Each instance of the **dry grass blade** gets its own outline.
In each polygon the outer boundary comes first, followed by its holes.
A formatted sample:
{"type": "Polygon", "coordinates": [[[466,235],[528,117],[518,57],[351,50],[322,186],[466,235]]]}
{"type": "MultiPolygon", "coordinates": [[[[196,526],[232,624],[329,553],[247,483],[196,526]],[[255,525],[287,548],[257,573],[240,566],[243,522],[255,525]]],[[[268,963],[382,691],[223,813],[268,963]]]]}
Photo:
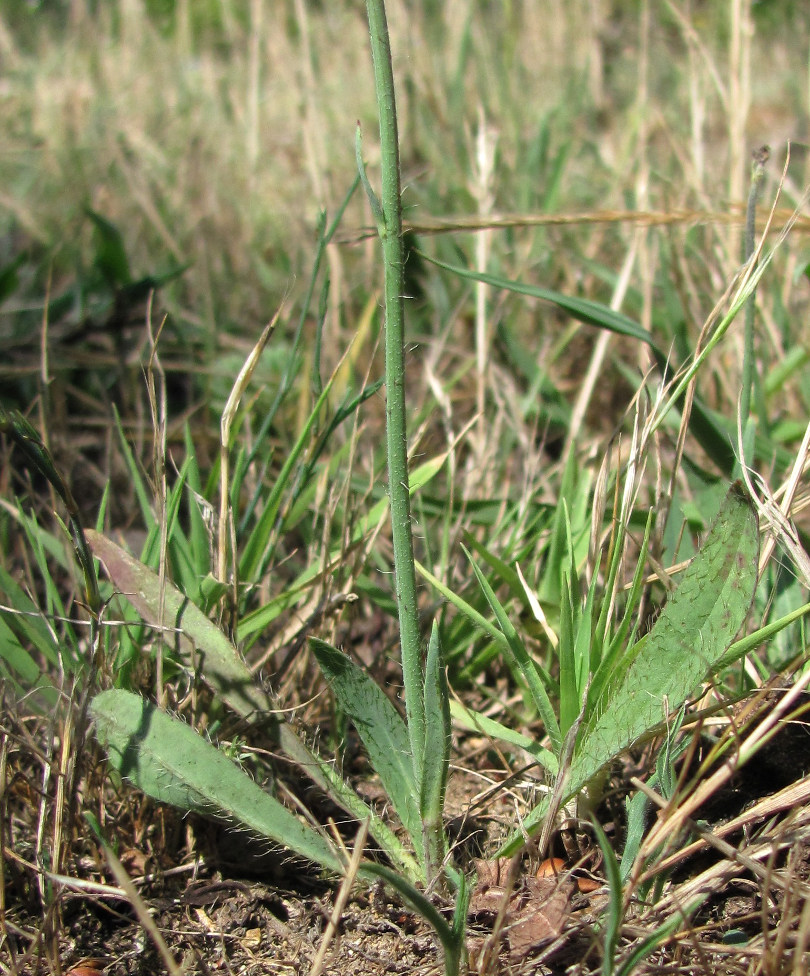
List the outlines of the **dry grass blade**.
{"type": "Polygon", "coordinates": [[[310,970],[310,976],[320,976],[324,966],[329,947],[338,929],[342,916],[351,894],[352,888],[357,878],[357,873],[364,854],[369,830],[369,821],[364,821],[357,832],[351,857],[349,861],[329,919],[328,926],[322,937],[318,950],[310,970]]]}
{"type": "Polygon", "coordinates": [[[154,943],[166,968],[171,976],[184,976],[182,968],[177,964],[149,910],[117,856],[103,839],[100,839],[112,874],[134,909],[141,925],[154,943]]]}
{"type": "Polygon", "coordinates": [[[688,819],[731,778],[737,768],[753,756],[762,742],[771,734],[781,719],[791,709],[802,692],[810,683],[810,671],[806,671],[784,695],[740,745],[738,754],[727,760],[686,799],[681,798],[673,810],[669,804],[646,838],[640,852],[640,859],[652,858],[657,849],[680,830],[688,819]]]}
{"type": "MultiPolygon", "coordinates": [[[[246,359],[234,383],[222,414],[220,429],[220,510],[217,537],[218,541],[217,578],[224,583],[227,579],[227,542],[231,537],[233,529],[232,518],[230,511],[230,493],[229,463],[231,444],[231,432],[234,417],[261,355],[275,329],[283,310],[282,304],[265,328],[246,359]]],[[[234,575],[234,587],[239,584],[234,575]]],[[[233,557],[235,562],[236,554],[234,550],[233,557]]]]}
{"type": "MultiPolygon", "coordinates": [[[[599,210],[576,213],[541,214],[502,214],[485,217],[474,215],[460,215],[405,221],[403,225],[406,232],[431,235],[464,232],[477,233],[500,229],[543,227],[626,224],[643,227],[658,227],[716,225],[721,226],[744,226],[745,216],[742,205],[727,211],[695,210],[599,210]]],[[[347,244],[354,243],[376,236],[376,230],[369,227],[346,228],[335,237],[338,242],[347,244]]],[[[792,227],[799,232],[810,233],[810,217],[800,216],[792,227]]],[[[794,212],[783,207],[775,211],[776,220],[787,220],[794,212]]],[[[757,222],[758,228],[766,228],[766,218],[760,217],[757,222]]]]}
{"type": "MultiPolygon", "coordinates": [[[[750,828],[754,825],[786,811],[802,809],[810,804],[810,780],[804,779],[772,795],[759,800],[741,814],[727,822],[713,827],[710,833],[711,838],[721,840],[728,836],[750,828]]],[[[702,827],[698,832],[702,838],[681,848],[676,852],[656,862],[654,869],[656,874],[668,871],[689,859],[712,844],[709,834],[704,837],[702,827]]],[[[644,792],[654,803],[660,803],[661,797],[648,789],[644,783],[634,778],[633,785],[644,792]]]]}

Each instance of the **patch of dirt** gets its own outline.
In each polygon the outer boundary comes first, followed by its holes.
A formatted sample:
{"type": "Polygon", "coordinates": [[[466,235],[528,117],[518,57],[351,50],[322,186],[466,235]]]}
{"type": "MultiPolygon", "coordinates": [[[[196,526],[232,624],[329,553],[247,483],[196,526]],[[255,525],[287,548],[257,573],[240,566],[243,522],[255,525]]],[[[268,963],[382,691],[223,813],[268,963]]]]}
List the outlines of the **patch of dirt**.
{"type": "MultiPolygon", "coordinates": [[[[316,869],[235,832],[155,804],[126,787],[112,790],[90,746],[75,805],[57,816],[60,778],[64,773],[60,734],[44,735],[40,720],[6,697],[0,727],[0,824],[3,844],[0,954],[4,975],[138,976],[166,971],[166,963],[143,921],[151,919],[168,947],[167,952],[183,973],[310,975],[327,931],[340,885],[320,877],[316,869]],[[93,813],[106,837],[118,843],[117,855],[136,894],[123,890],[82,814],[93,813]]],[[[762,754],[763,767],[730,778],[721,816],[708,803],[677,823],[677,808],[648,814],[648,833],[657,828],[663,844],[626,880],[622,923],[616,934],[615,956],[620,963],[658,930],[660,946],[632,972],[761,974],[799,972],[809,944],[802,918],[810,901],[810,781],[779,780],[780,792],[756,796],[751,783],[762,783],[780,746],[779,731],[762,754]]],[[[588,976],[601,970],[610,897],[602,854],[587,823],[570,820],[554,835],[550,859],[530,855],[514,863],[489,859],[525,807],[533,770],[513,779],[492,744],[470,734],[458,738],[448,799],[449,828],[458,864],[473,878],[467,944],[472,973],[588,976]]],[[[385,888],[357,885],[342,913],[320,970],[330,976],[370,976],[383,973],[433,974],[443,972],[443,955],[431,928],[385,888]]],[[[613,801],[599,812],[601,823],[619,851],[624,846],[624,826],[618,817],[634,766],[615,770],[613,801]]],[[[810,737],[798,719],[785,723],[781,748],[790,752],[799,775],[806,766],[800,749],[810,737]]],[[[363,770],[366,797],[373,801],[373,782],[363,770]]],[[[757,717],[774,704],[764,695],[757,717]]],[[[719,768],[716,764],[703,775],[703,783],[719,768]]],[[[437,902],[449,919],[452,908],[437,902]]],[[[346,825],[348,845],[354,826],[346,825]]]]}
{"type": "MultiPolygon", "coordinates": [[[[145,895],[144,902],[167,942],[172,955],[187,972],[240,973],[249,976],[262,973],[309,974],[331,911],[334,888],[315,894],[254,882],[198,879],[166,886],[161,894],[145,895]]],[[[344,912],[333,950],[335,962],[328,962],[323,972],[337,974],[409,973],[436,970],[436,948],[430,933],[389,901],[360,893],[344,912]]],[[[125,906],[92,906],[95,925],[90,925],[86,908],[65,930],[72,942],[62,962],[68,972],[83,956],[98,957],[103,951],[103,972],[120,976],[153,973],[163,968],[159,954],[125,906]]]]}

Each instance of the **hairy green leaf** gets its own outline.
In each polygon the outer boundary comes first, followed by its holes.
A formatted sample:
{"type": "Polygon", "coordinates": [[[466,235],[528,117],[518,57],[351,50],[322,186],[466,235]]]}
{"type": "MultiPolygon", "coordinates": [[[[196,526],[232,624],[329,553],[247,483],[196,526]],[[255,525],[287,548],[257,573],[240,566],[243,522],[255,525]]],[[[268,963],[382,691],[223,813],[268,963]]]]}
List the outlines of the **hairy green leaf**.
{"type": "Polygon", "coordinates": [[[449,702],[449,695],[437,625],[434,620],[424,671],[425,738],[422,768],[418,770],[420,791],[420,810],[422,821],[427,870],[429,881],[441,867],[446,853],[446,844],[442,818],[449,769],[451,725],[449,702]]]}
{"type": "Polygon", "coordinates": [[[366,747],[371,762],[380,778],[386,792],[417,850],[421,849],[421,820],[419,814],[418,794],[408,733],[404,721],[382,690],[367,673],[342,652],[320,639],[311,638],[310,643],[319,665],[327,678],[340,707],[351,720],[366,747]]]}
{"type": "Polygon", "coordinates": [[[251,780],[249,776],[193,729],[133,693],[120,689],[113,689],[98,694],[91,706],[97,737],[106,750],[111,764],[124,777],[145,793],[158,801],[244,826],[257,835],[271,840],[333,872],[342,873],[341,860],[326,837],[299,819],[251,780]]]}
{"type": "MultiPolygon", "coordinates": [[[[565,786],[564,801],[576,795],[599,770],[648,731],[665,721],[671,711],[677,709],[722,660],[750,610],[757,582],[759,542],[757,515],[743,486],[738,482],[731,488],[700,550],[689,566],[674,596],[666,605],[650,633],[642,638],[616,666],[613,680],[606,681],[599,699],[590,706],[590,713],[580,732],[565,786]]],[[[533,809],[522,825],[521,834],[514,834],[498,853],[506,857],[520,847],[526,832],[534,832],[545,818],[545,801],[533,809]]]]}
{"type": "MultiPolygon", "coordinates": [[[[322,761],[288,724],[276,721],[271,711],[271,703],[233,645],[214,623],[169,584],[165,584],[164,613],[167,624],[170,619],[179,630],[174,636],[182,656],[190,663],[195,648],[203,654],[202,678],[228,705],[245,718],[268,720],[276,726],[280,745],[285,754],[337,803],[358,820],[370,820],[370,832],[398,868],[414,879],[420,872],[417,864],[390,829],[340,777],[330,764],[322,761]]],[[[155,573],[102,535],[91,531],[90,542],[96,556],[102,559],[114,583],[148,622],[156,624],[159,618],[160,579],[155,573]]]]}
{"type": "Polygon", "coordinates": [[[571,769],[572,783],[585,783],[599,768],[679,707],[719,661],[741,627],[750,608],[757,582],[759,541],[757,516],[740,483],[733,485],[699,553],[691,563],[671,600],[667,603],[641,649],[633,659],[618,686],[607,686],[584,730],[571,769]]]}
{"type": "Polygon", "coordinates": [[[88,540],[95,556],[101,560],[114,584],[148,623],[175,629],[175,633],[166,635],[167,644],[175,643],[189,665],[195,650],[202,677],[234,710],[243,715],[272,710],[270,701],[226,635],[171,583],[164,581],[162,585],[158,575],[106,537],[87,529],[88,540]]]}

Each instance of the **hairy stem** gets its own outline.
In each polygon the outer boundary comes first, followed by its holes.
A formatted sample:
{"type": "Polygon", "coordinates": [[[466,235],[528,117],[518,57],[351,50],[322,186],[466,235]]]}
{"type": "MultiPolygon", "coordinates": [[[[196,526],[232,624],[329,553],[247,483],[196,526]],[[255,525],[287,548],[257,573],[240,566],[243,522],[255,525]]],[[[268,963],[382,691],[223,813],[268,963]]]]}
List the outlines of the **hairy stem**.
{"type": "Polygon", "coordinates": [[[394,84],[384,0],[367,0],[367,5],[380,125],[381,151],[381,194],[377,215],[385,266],[385,352],[387,448],[396,594],[398,608],[408,728],[416,780],[420,781],[423,764],[425,728],[420,638],[417,608],[407,458],[404,345],[404,281],[400,169],[394,84]]]}

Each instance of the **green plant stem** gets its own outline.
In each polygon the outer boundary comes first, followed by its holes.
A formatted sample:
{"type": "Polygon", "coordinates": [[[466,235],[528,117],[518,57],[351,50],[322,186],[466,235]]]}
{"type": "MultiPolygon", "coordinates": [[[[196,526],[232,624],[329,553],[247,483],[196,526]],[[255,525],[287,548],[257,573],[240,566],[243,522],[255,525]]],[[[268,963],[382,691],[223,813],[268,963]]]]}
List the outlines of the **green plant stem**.
{"type": "MultiPolygon", "coordinates": [[[[746,299],[744,323],[744,349],[740,405],[741,424],[744,429],[750,415],[752,394],[759,381],[756,369],[754,342],[754,325],[756,302],[756,287],[746,299]]],[[[766,146],[754,152],[751,176],[751,182],[747,204],[742,260],[746,263],[752,259],[755,248],[755,231],[756,209],[764,180],[766,163],[769,154],[766,146]]]]}
{"type": "Polygon", "coordinates": [[[418,619],[408,476],[405,398],[404,331],[404,273],[402,239],[401,189],[397,121],[392,64],[384,0],[367,0],[367,6],[380,126],[381,152],[381,189],[379,229],[383,250],[385,274],[385,352],[387,449],[396,596],[398,608],[408,730],[416,782],[420,782],[423,763],[425,728],[419,623],[418,619]]]}

